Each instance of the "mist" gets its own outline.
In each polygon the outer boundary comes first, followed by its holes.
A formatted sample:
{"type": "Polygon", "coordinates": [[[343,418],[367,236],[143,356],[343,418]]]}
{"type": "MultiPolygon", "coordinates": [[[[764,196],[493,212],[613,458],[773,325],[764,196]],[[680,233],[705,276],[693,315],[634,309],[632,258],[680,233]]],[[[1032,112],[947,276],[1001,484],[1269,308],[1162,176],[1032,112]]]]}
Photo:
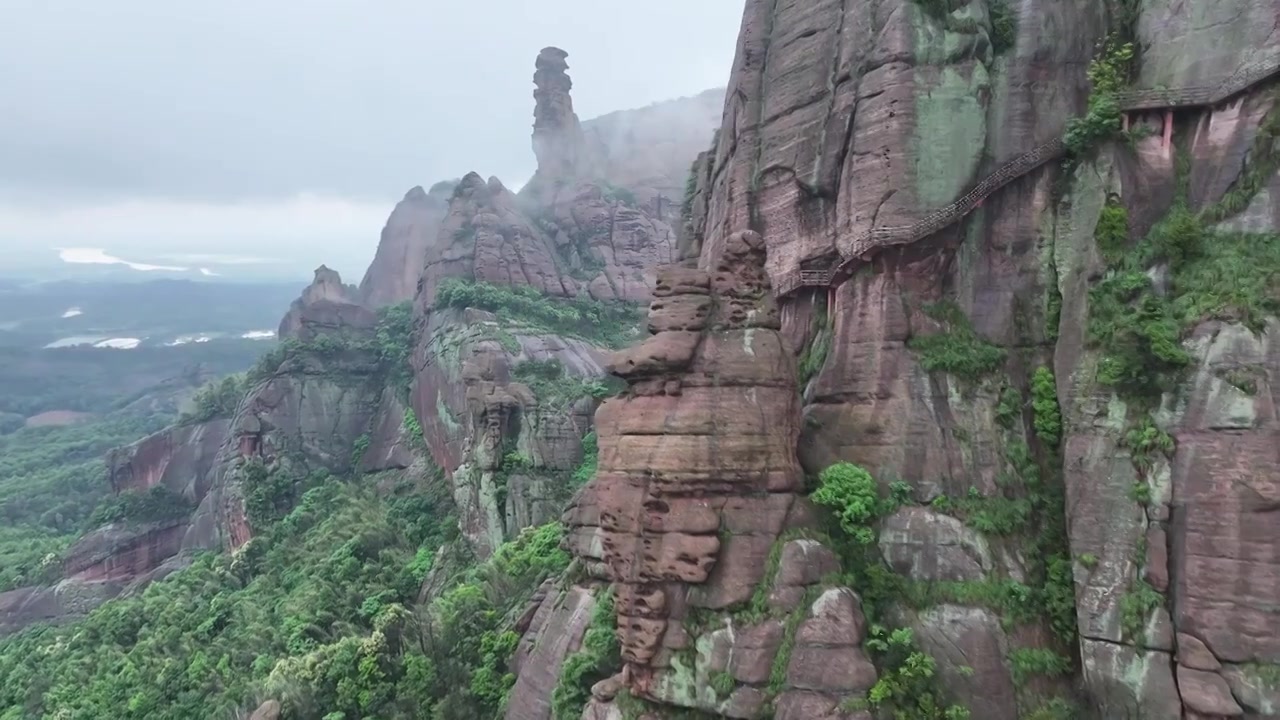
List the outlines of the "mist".
{"type": "Polygon", "coordinates": [[[16,4],[0,29],[0,79],[14,112],[0,113],[0,245],[0,270],[59,262],[59,248],[89,248],[132,263],[187,266],[215,260],[260,260],[301,275],[322,261],[357,279],[374,252],[380,228],[391,208],[407,189],[476,171],[517,188],[530,177],[536,165],[530,146],[534,57],[549,44],[568,50],[577,113],[583,120],[725,85],[741,13],[741,0],[659,0],[644,4],[571,0],[537,5],[511,0],[443,5],[393,0],[371,3],[342,0],[309,6],[241,1],[179,7],[161,0],[125,0],[107,5],[74,1],[16,4]]]}

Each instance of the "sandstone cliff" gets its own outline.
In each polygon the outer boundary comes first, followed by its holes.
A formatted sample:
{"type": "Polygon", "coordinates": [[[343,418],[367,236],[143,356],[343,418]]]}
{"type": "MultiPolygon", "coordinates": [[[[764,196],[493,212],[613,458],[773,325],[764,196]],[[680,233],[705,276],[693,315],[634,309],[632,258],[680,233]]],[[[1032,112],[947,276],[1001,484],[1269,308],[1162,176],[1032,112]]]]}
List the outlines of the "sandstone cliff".
{"type": "Polygon", "coordinates": [[[411,188],[393,210],[382,232],[375,256],[360,285],[362,300],[368,307],[376,308],[410,300],[414,297],[425,260],[426,250],[435,239],[448,206],[448,201],[456,182],[445,181],[433,185],[428,193],[420,187],[411,188]]]}
{"type": "MultiPolygon", "coordinates": [[[[860,699],[876,680],[876,672],[861,647],[864,620],[857,594],[828,577],[839,571],[839,560],[821,541],[815,515],[802,496],[804,478],[795,452],[801,423],[793,353],[779,330],[780,322],[764,271],[764,242],[749,230],[728,240],[721,262],[710,272],[671,266],[660,274],[647,324],[652,337],[612,359],[610,371],[629,382],[626,393],[603,404],[596,417],[600,442],[599,472],[566,513],[570,546],[588,578],[610,583],[623,664],[620,674],[597,685],[584,717],[619,717],[628,703],[653,703],[653,711],[690,709],[733,718],[764,717],[774,708],[780,717],[819,717],[860,699]]],[[[600,602],[598,584],[582,584],[559,596],[548,595],[526,640],[539,670],[521,673],[508,704],[507,718],[551,718],[560,668],[583,641],[582,605],[600,602]]]]}
{"type": "Polygon", "coordinates": [[[671,174],[692,162],[705,120],[692,121],[683,100],[664,112],[626,111],[607,126],[620,128],[631,122],[664,143],[664,150],[640,166],[632,133],[615,133],[606,140],[586,134],[573,111],[565,52],[549,47],[536,60],[534,146],[539,172],[517,197],[498,180],[469,173],[454,188],[436,236],[426,249],[414,307],[419,333],[413,360],[413,406],[431,454],[451,483],[465,538],[483,556],[522,528],[554,520],[581,480],[571,478],[590,461],[589,435],[596,403],[611,390],[604,381],[603,353],[638,337],[639,303],[649,300],[656,268],[675,259],[671,174]]]}
{"type": "MultiPolygon", "coordinates": [[[[871,529],[879,573],[851,586],[847,646],[862,642],[862,619],[905,630],[937,662],[937,696],[983,718],[1168,718],[1275,717],[1278,552],[1271,338],[1279,305],[1274,247],[1280,239],[1277,5],[1273,0],[1235,0],[1204,8],[1175,3],[951,2],[794,3],[748,0],[719,136],[693,169],[684,255],[711,279],[740,257],[744,237],[761,237],[781,321],[778,339],[797,357],[803,420],[795,425],[800,464],[812,475],[841,462],[866,468],[893,502],[871,529]]],[[[630,399],[609,401],[598,413],[602,468],[568,513],[575,555],[594,582],[572,584],[524,639],[544,668],[583,651],[587,607],[612,588],[625,668],[597,689],[584,719],[633,717],[637,697],[653,718],[697,710],[735,717],[863,717],[857,707],[901,710],[859,695],[879,674],[899,678],[890,658],[867,672],[841,666],[842,687],[795,686],[828,694],[802,711],[783,703],[792,673],[756,681],[738,670],[774,650],[770,631],[734,623],[744,599],[776,596],[758,545],[746,563],[725,550],[764,544],[785,525],[746,526],[717,507],[735,478],[738,447],[722,424],[685,432],[700,406],[682,378],[722,330],[699,314],[718,304],[694,276],[671,273],[659,288],[683,282],[686,289],[654,300],[650,329],[661,331],[611,366],[632,383],[630,399]],[[686,474],[713,484],[685,500],[686,474]],[[698,473],[707,436],[715,439],[712,466],[698,473]]],[[[547,718],[562,679],[543,670],[519,675],[508,718],[547,718]]],[[[788,400],[760,401],[778,432],[787,432],[788,400]]],[[[754,468],[765,474],[780,451],[758,438],[754,468]]],[[[777,355],[757,352],[747,377],[766,375],[777,355]]]]}

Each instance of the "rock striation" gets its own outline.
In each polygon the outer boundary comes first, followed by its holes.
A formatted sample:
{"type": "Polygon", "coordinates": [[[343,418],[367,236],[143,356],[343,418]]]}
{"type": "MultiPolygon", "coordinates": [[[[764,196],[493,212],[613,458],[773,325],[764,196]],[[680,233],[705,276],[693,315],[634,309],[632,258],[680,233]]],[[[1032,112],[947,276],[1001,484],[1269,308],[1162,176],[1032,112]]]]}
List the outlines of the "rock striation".
{"type": "MultiPolygon", "coordinates": [[[[799,457],[809,473],[847,461],[910,487],[910,501],[879,524],[881,556],[913,587],[1052,584],[1036,578],[1073,576],[1076,636],[1064,614],[1027,621],[944,592],[900,608],[918,643],[936,657],[945,695],[988,718],[1026,718],[1051,696],[1077,709],[1078,716],[1159,718],[1270,717],[1276,707],[1263,679],[1278,661],[1273,607],[1277,538],[1269,518],[1273,495],[1272,315],[1242,325],[1238,309],[1210,309],[1178,331],[1187,371],[1142,405],[1102,382],[1095,288],[1116,269],[1095,236],[1105,209],[1123,208],[1129,222],[1120,250],[1128,252],[1183,198],[1196,213],[1231,197],[1218,230],[1275,236],[1280,175],[1274,163],[1275,85],[1271,79],[1213,108],[1129,114],[1134,144],[1105,145],[1068,175],[1051,162],[1011,182],[962,221],[907,246],[875,248],[855,274],[829,290],[803,290],[780,301],[781,331],[807,363],[799,457]],[[1030,649],[1069,659],[1082,687],[1039,677],[1034,699],[1015,682],[1016,652],[1030,649]],[[1032,498],[1032,521],[998,528],[969,508],[1032,498]],[[928,349],[938,335],[970,359],[985,351],[988,362],[966,368],[928,349]],[[1063,438],[1043,432],[1041,413],[1053,398],[1062,405],[1063,438]],[[1057,397],[1030,400],[1036,368],[1052,373],[1057,397]],[[1132,446],[1141,435],[1167,439],[1168,451],[1145,452],[1132,446]],[[1037,515],[1052,500],[1044,487],[1066,496],[1061,508],[1037,515]]],[[[1275,55],[1275,0],[1234,0],[1201,10],[1179,3],[1138,2],[1130,25],[1087,4],[1028,2],[781,3],[748,1],[718,140],[695,168],[685,257],[712,271],[729,243],[748,227],[764,239],[773,286],[845,252],[871,230],[910,225],[960,197],[1002,163],[1063,135],[1067,118],[1084,114],[1090,90],[1086,69],[1109,35],[1136,39],[1135,89],[1217,85],[1275,55]]],[[[1160,297],[1187,292],[1169,266],[1144,267],[1160,297]]],[[[1255,249],[1245,264],[1267,261],[1255,249]]],[[[1256,298],[1274,303],[1273,287],[1256,298]]]]}
{"type": "MultiPolygon", "coordinates": [[[[730,238],[713,272],[671,265],[659,271],[645,341],[612,357],[608,369],[629,383],[625,394],[605,402],[595,414],[600,451],[598,473],[565,513],[568,546],[589,576],[612,584],[624,670],[617,678],[601,686],[585,717],[610,717],[614,697],[623,691],[635,698],[737,718],[765,718],[770,701],[789,717],[845,717],[835,707],[868,691],[877,673],[860,648],[864,622],[858,596],[849,589],[822,585],[826,576],[839,570],[838,560],[818,541],[799,537],[815,517],[801,497],[803,477],[795,451],[801,424],[793,354],[779,330],[780,322],[764,270],[764,242],[749,230],[730,238]],[[750,620],[736,613],[758,596],[767,599],[768,612],[750,620]],[[785,682],[770,688],[771,673],[778,662],[786,670],[785,682]]],[[[518,696],[514,695],[507,718],[543,718],[518,696]]]]}
{"type": "Polygon", "coordinates": [[[568,74],[567,52],[556,47],[547,47],[540,52],[536,60],[534,125],[532,145],[538,161],[538,170],[531,184],[553,185],[595,174],[596,159],[589,151],[578,117],[574,111],[571,94],[572,82],[568,74]]]}
{"type": "Polygon", "coordinates": [[[435,241],[441,224],[448,209],[448,202],[457,181],[445,181],[435,184],[427,192],[420,186],[410,189],[393,210],[382,232],[375,256],[360,284],[361,301],[371,309],[413,300],[424,266],[428,249],[435,241]]]}
{"type": "Polygon", "coordinates": [[[370,331],[376,323],[376,314],[363,303],[359,289],[354,286],[343,284],[340,276],[337,272],[322,265],[315,272],[313,281],[293,304],[281,322],[278,332],[279,338],[294,338],[304,342],[312,340],[322,335],[338,335],[357,334],[370,331]]]}

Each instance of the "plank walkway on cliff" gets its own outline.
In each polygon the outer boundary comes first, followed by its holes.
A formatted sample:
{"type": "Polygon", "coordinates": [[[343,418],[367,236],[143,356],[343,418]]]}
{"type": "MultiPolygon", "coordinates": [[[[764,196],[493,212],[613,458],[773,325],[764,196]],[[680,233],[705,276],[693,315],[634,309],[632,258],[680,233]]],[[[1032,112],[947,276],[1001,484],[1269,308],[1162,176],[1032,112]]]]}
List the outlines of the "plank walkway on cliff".
{"type": "MultiPolygon", "coordinates": [[[[1014,180],[1065,154],[1066,148],[1063,138],[1056,138],[1034,148],[1002,165],[958,199],[909,225],[878,227],[855,236],[849,245],[848,256],[842,249],[840,261],[833,267],[799,270],[777,284],[778,295],[786,295],[802,287],[827,287],[851,273],[855,265],[873,250],[889,245],[901,245],[919,241],[962,219],[975,209],[988,197],[1014,180]]],[[[1165,89],[1142,89],[1123,91],[1117,94],[1117,103],[1124,112],[1183,109],[1216,105],[1280,73],[1280,56],[1252,61],[1242,66],[1222,83],[1212,86],[1194,86],[1165,89]]]]}

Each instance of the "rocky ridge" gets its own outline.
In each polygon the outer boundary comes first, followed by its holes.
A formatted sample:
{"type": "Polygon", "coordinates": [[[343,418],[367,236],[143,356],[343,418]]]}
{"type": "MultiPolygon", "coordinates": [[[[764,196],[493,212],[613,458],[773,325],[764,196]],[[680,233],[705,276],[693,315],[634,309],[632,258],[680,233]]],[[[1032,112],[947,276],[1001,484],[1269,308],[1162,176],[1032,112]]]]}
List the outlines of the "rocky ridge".
{"type": "Polygon", "coordinates": [[[88,534],[63,557],[65,581],[54,587],[29,588],[0,596],[2,630],[15,630],[37,621],[75,619],[109,598],[184,566],[191,550],[241,546],[254,534],[243,505],[246,470],[261,465],[267,473],[390,472],[427,477],[440,466],[454,491],[468,548],[482,555],[521,529],[556,519],[572,493],[569,477],[582,463],[597,395],[605,391],[602,352],[639,317],[620,303],[648,300],[655,266],[672,260],[676,238],[669,222],[681,187],[672,180],[677,168],[687,168],[711,118],[679,101],[607,117],[608,133],[584,132],[573,111],[563,51],[547,50],[539,58],[535,140],[541,176],[553,176],[565,187],[545,203],[515,196],[496,179],[475,175],[410,190],[390,214],[374,259],[359,287],[344,284],[336,272],[322,266],[280,323],[281,346],[252,372],[233,412],[171,428],[112,454],[110,480],[116,493],[143,493],[162,487],[196,508],[191,515],[156,524],[104,527],[88,534]],[[449,281],[489,291],[518,288],[516,300],[534,315],[462,300],[436,306],[436,292],[449,281]],[[396,368],[382,344],[387,314],[406,302],[402,340],[419,353],[396,368]],[[549,327],[550,297],[571,301],[590,317],[549,327]],[[664,146],[660,152],[639,153],[632,126],[664,146]],[[597,168],[621,181],[612,185],[597,168]]]}
{"type": "Polygon", "coordinates": [[[660,270],[648,318],[649,339],[610,358],[609,370],[629,383],[623,395],[606,401],[596,414],[600,453],[598,473],[566,511],[567,543],[590,581],[546,597],[526,638],[527,654],[540,659],[537,672],[521,672],[507,707],[506,718],[547,718],[560,666],[582,640],[584,610],[598,602],[604,581],[617,613],[617,633],[624,665],[619,675],[598,684],[584,718],[617,717],[626,701],[698,710],[735,718],[758,718],[775,704],[780,717],[818,717],[862,696],[876,680],[876,671],[861,649],[864,621],[858,596],[851,589],[823,583],[840,565],[833,552],[811,536],[817,517],[802,496],[803,478],[795,452],[801,424],[793,352],[779,332],[780,323],[764,271],[764,241],[751,231],[733,237],[714,273],[675,265],[660,270]],[[757,604],[755,618],[743,610],[757,604]]]}

